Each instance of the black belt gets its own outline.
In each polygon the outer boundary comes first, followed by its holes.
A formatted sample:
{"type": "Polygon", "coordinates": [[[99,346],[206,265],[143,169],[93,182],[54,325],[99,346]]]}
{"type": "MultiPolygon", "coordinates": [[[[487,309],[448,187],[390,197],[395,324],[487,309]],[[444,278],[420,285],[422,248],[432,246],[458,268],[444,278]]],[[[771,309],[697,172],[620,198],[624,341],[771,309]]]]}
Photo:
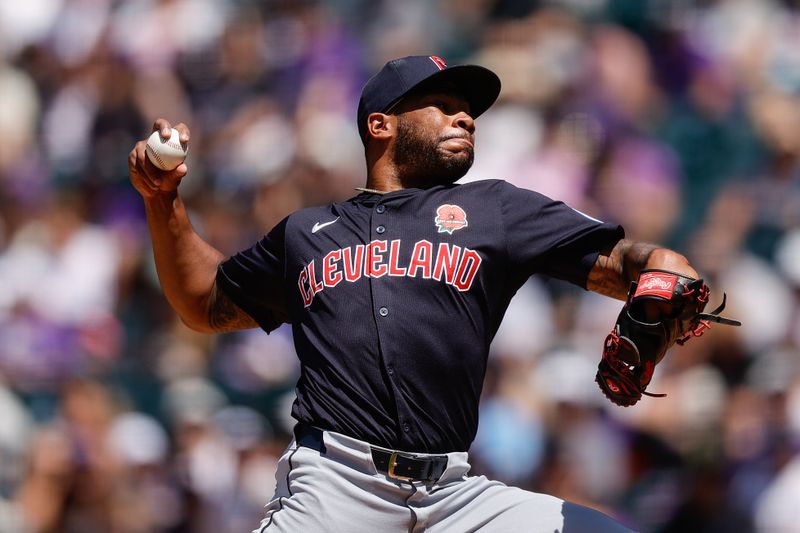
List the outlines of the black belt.
{"type": "MultiPolygon", "coordinates": [[[[406,481],[421,481],[434,482],[439,479],[446,469],[448,461],[447,455],[420,455],[404,452],[380,449],[371,445],[371,453],[373,461],[377,470],[391,478],[406,481]]],[[[298,445],[306,447],[325,453],[322,430],[302,423],[296,425],[294,429],[295,439],[298,445]]]]}

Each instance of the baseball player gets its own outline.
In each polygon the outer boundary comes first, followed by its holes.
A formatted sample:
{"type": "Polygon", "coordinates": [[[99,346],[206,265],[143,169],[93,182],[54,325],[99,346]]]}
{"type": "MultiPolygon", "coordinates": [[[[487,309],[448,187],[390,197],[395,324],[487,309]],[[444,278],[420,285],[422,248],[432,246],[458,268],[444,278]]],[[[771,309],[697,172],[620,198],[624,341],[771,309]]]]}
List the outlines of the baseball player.
{"type": "MultiPolygon", "coordinates": [[[[390,61],[363,87],[357,118],[368,170],[367,183],[350,199],[341,203],[304,209],[289,215],[251,248],[226,259],[193,231],[177,189],[187,165],[170,172],[159,171],[145,158],[145,142],[138,142],[128,158],[131,181],[144,199],[159,277],[167,299],[188,327],[209,333],[259,327],[267,332],[290,322],[301,367],[292,414],[297,421],[294,437],[279,462],[276,491],[258,532],[486,532],[627,531],[625,527],[599,512],[546,495],[533,493],[469,474],[468,449],[477,431],[479,402],[490,343],[516,290],[534,273],[545,274],[624,301],[643,271],[677,276],[648,286],[661,285],[661,308],[672,301],[667,285],[674,291],[699,277],[683,256],[671,250],[626,240],[621,227],[599,221],[552,199],[496,179],[455,185],[472,165],[477,119],[500,93],[500,80],[491,70],[475,65],[449,66],[438,56],[411,56],[390,61]]],[[[617,331],[617,344],[607,342],[597,382],[613,402],[630,405],[643,394],[654,365],[615,359],[626,336],[617,331]]],[[[166,137],[171,124],[160,118],[154,125],[166,137]]],[[[179,123],[182,140],[189,141],[189,128],[179,123]]]]}

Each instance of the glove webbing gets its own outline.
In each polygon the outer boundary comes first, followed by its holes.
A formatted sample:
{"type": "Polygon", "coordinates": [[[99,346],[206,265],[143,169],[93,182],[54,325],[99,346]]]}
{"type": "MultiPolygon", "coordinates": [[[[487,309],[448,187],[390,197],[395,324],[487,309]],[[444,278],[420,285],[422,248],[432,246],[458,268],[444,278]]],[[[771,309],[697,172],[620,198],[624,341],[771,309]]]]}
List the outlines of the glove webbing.
{"type": "MultiPolygon", "coordinates": [[[[723,299],[720,305],[715,309],[708,313],[699,313],[696,318],[695,326],[690,330],[681,338],[676,340],[676,344],[683,345],[692,338],[701,336],[707,330],[711,328],[711,322],[733,326],[741,326],[741,322],[739,321],[719,316],[726,306],[726,293],[723,293],[723,299]]],[[[705,291],[705,298],[708,299],[708,291],[705,291]]],[[[698,298],[702,298],[701,294],[698,298]]]]}

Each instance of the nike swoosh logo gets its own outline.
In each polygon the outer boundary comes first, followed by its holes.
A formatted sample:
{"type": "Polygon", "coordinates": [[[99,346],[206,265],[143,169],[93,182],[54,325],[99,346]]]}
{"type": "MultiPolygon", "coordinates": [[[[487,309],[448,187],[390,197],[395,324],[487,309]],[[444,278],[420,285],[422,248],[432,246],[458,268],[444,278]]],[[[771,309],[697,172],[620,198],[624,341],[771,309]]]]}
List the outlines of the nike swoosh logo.
{"type": "Polygon", "coordinates": [[[324,223],[316,222],[312,228],[311,233],[313,234],[320,230],[321,229],[332,224],[333,224],[338,221],[340,217],[337,217],[336,219],[324,223]]]}

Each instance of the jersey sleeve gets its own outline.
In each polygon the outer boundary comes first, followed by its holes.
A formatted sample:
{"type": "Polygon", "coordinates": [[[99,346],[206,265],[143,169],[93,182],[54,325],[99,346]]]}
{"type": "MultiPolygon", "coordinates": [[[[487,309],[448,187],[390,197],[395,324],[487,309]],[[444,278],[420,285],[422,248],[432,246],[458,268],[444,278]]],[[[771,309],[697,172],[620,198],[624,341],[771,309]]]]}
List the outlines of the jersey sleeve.
{"type": "Polygon", "coordinates": [[[288,216],[252,247],[238,253],[221,263],[218,269],[216,279],[217,286],[238,306],[255,320],[263,330],[269,333],[285,322],[289,321],[284,279],[285,275],[285,233],[288,216]]]}
{"type": "Polygon", "coordinates": [[[585,288],[589,274],[600,252],[609,251],[624,235],[624,229],[616,224],[602,222],[568,206],[563,202],[554,200],[536,192],[519,188],[504,182],[500,198],[508,254],[513,270],[525,277],[538,273],[571,282],[585,288]]]}

